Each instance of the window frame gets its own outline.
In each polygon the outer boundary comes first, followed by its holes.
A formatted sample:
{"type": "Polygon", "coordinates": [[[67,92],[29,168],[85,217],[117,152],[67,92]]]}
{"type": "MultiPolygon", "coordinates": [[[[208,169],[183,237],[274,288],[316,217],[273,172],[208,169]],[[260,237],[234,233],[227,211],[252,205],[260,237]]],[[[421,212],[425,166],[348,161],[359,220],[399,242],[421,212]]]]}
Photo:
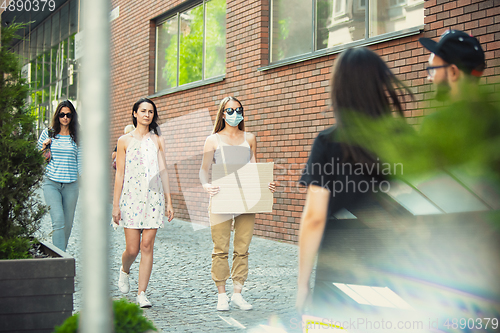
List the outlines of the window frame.
{"type": "MultiPolygon", "coordinates": [[[[368,46],[419,34],[424,31],[425,24],[420,25],[367,38],[349,43],[335,46],[335,47],[316,50],[315,40],[316,28],[316,0],[312,0],[312,23],[313,31],[311,36],[313,45],[312,52],[291,57],[276,61],[271,61],[273,40],[272,42],[273,3],[274,0],[270,0],[269,21],[269,52],[268,65],[258,68],[258,71],[264,71],[317,58],[325,56],[339,53],[346,49],[351,47],[368,46]]],[[[365,0],[365,26],[365,36],[369,36],[370,23],[369,19],[370,11],[369,12],[370,7],[369,0],[365,0]]],[[[361,0],[354,0],[357,2],[361,5],[361,0]]],[[[406,1],[407,5],[410,2],[406,1]]]]}
{"type": "MultiPolygon", "coordinates": [[[[155,35],[154,38],[155,43],[154,48],[154,86],[153,84],[154,93],[148,96],[148,98],[153,98],[206,85],[225,80],[226,73],[208,78],[205,78],[206,44],[206,4],[212,0],[190,0],[176,6],[152,20],[155,35]],[[202,68],[201,73],[203,79],[179,85],[180,69],[180,31],[179,26],[181,21],[180,18],[183,13],[200,5],[203,7],[203,30],[202,53],[202,68]],[[158,90],[158,38],[158,29],[161,25],[176,16],[178,25],[177,32],[177,71],[176,86],[160,90],[158,90]]],[[[226,42],[227,40],[227,20],[226,22],[226,42]]]]}

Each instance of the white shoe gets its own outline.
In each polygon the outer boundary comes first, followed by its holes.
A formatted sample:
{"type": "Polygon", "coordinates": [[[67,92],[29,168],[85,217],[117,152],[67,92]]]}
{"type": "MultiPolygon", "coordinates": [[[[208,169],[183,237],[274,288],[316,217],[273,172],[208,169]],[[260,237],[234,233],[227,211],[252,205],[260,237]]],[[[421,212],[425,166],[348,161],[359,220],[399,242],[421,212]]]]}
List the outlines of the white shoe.
{"type": "Polygon", "coordinates": [[[123,267],[120,267],[119,279],[118,284],[119,290],[123,293],[128,293],[130,288],[129,281],[129,274],[128,274],[123,271],[123,267]]]}
{"type": "Polygon", "coordinates": [[[253,306],[244,300],[241,294],[242,293],[234,293],[231,298],[231,304],[236,306],[243,310],[250,310],[254,307],[253,306]]]}
{"type": "Polygon", "coordinates": [[[141,291],[141,293],[137,295],[136,300],[140,307],[143,308],[148,308],[152,306],[151,302],[147,299],[145,294],[144,291],[141,291]]]}
{"type": "Polygon", "coordinates": [[[219,293],[218,296],[217,310],[220,311],[228,311],[229,309],[229,299],[226,293],[219,293]]]}

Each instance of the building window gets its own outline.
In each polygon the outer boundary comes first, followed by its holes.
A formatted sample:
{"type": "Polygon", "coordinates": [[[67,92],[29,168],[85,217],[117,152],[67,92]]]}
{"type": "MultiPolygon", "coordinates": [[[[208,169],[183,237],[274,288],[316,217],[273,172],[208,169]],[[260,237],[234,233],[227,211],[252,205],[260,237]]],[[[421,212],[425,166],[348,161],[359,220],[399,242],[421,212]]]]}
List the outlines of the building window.
{"type": "Polygon", "coordinates": [[[38,117],[38,132],[49,126],[53,114],[59,102],[65,99],[76,101],[78,92],[78,74],[79,62],[74,59],[75,37],[78,24],[79,0],[70,0],[56,9],[52,15],[29,32],[28,36],[12,48],[18,54],[23,65],[23,75],[28,81],[30,85],[30,92],[28,98],[32,113],[38,117]]]}
{"type": "Polygon", "coordinates": [[[382,35],[424,25],[424,0],[271,0],[271,16],[270,21],[271,41],[270,62],[276,62],[286,59],[309,54],[322,50],[353,42],[365,40],[382,35]]]}
{"type": "Polygon", "coordinates": [[[204,0],[189,8],[173,13],[157,21],[156,30],[156,41],[155,88],[156,92],[177,87],[190,83],[205,80],[225,74],[226,54],[226,0],[204,0]]]}

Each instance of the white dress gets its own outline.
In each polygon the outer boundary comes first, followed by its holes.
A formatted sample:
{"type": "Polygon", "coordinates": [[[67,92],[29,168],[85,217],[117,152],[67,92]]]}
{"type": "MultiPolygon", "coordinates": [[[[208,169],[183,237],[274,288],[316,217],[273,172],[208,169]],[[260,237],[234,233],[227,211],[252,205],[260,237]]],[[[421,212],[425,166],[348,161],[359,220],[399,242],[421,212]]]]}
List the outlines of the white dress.
{"type": "Polygon", "coordinates": [[[159,172],[159,167],[158,158],[159,148],[153,141],[150,135],[139,142],[133,135],[126,150],[124,180],[120,203],[121,218],[119,225],[126,228],[139,229],[154,229],[164,227],[164,220],[165,203],[163,187],[159,172]]]}

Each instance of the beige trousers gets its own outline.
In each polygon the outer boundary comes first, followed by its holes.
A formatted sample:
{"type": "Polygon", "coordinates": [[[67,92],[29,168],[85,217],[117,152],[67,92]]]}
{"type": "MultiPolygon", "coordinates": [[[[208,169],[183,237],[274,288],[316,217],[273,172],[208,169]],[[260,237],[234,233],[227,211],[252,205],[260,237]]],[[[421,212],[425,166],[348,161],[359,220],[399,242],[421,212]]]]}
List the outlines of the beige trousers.
{"type": "MultiPolygon", "coordinates": [[[[228,255],[233,218],[232,214],[210,214],[209,212],[212,238],[214,246],[212,256],[212,267],[211,272],[212,278],[217,286],[225,285],[230,273],[228,259],[228,255]]],[[[248,251],[253,234],[254,228],[255,214],[242,214],[240,215],[234,215],[234,222],[233,261],[231,271],[231,277],[233,281],[233,285],[241,287],[247,279],[248,273],[248,251]]]]}

